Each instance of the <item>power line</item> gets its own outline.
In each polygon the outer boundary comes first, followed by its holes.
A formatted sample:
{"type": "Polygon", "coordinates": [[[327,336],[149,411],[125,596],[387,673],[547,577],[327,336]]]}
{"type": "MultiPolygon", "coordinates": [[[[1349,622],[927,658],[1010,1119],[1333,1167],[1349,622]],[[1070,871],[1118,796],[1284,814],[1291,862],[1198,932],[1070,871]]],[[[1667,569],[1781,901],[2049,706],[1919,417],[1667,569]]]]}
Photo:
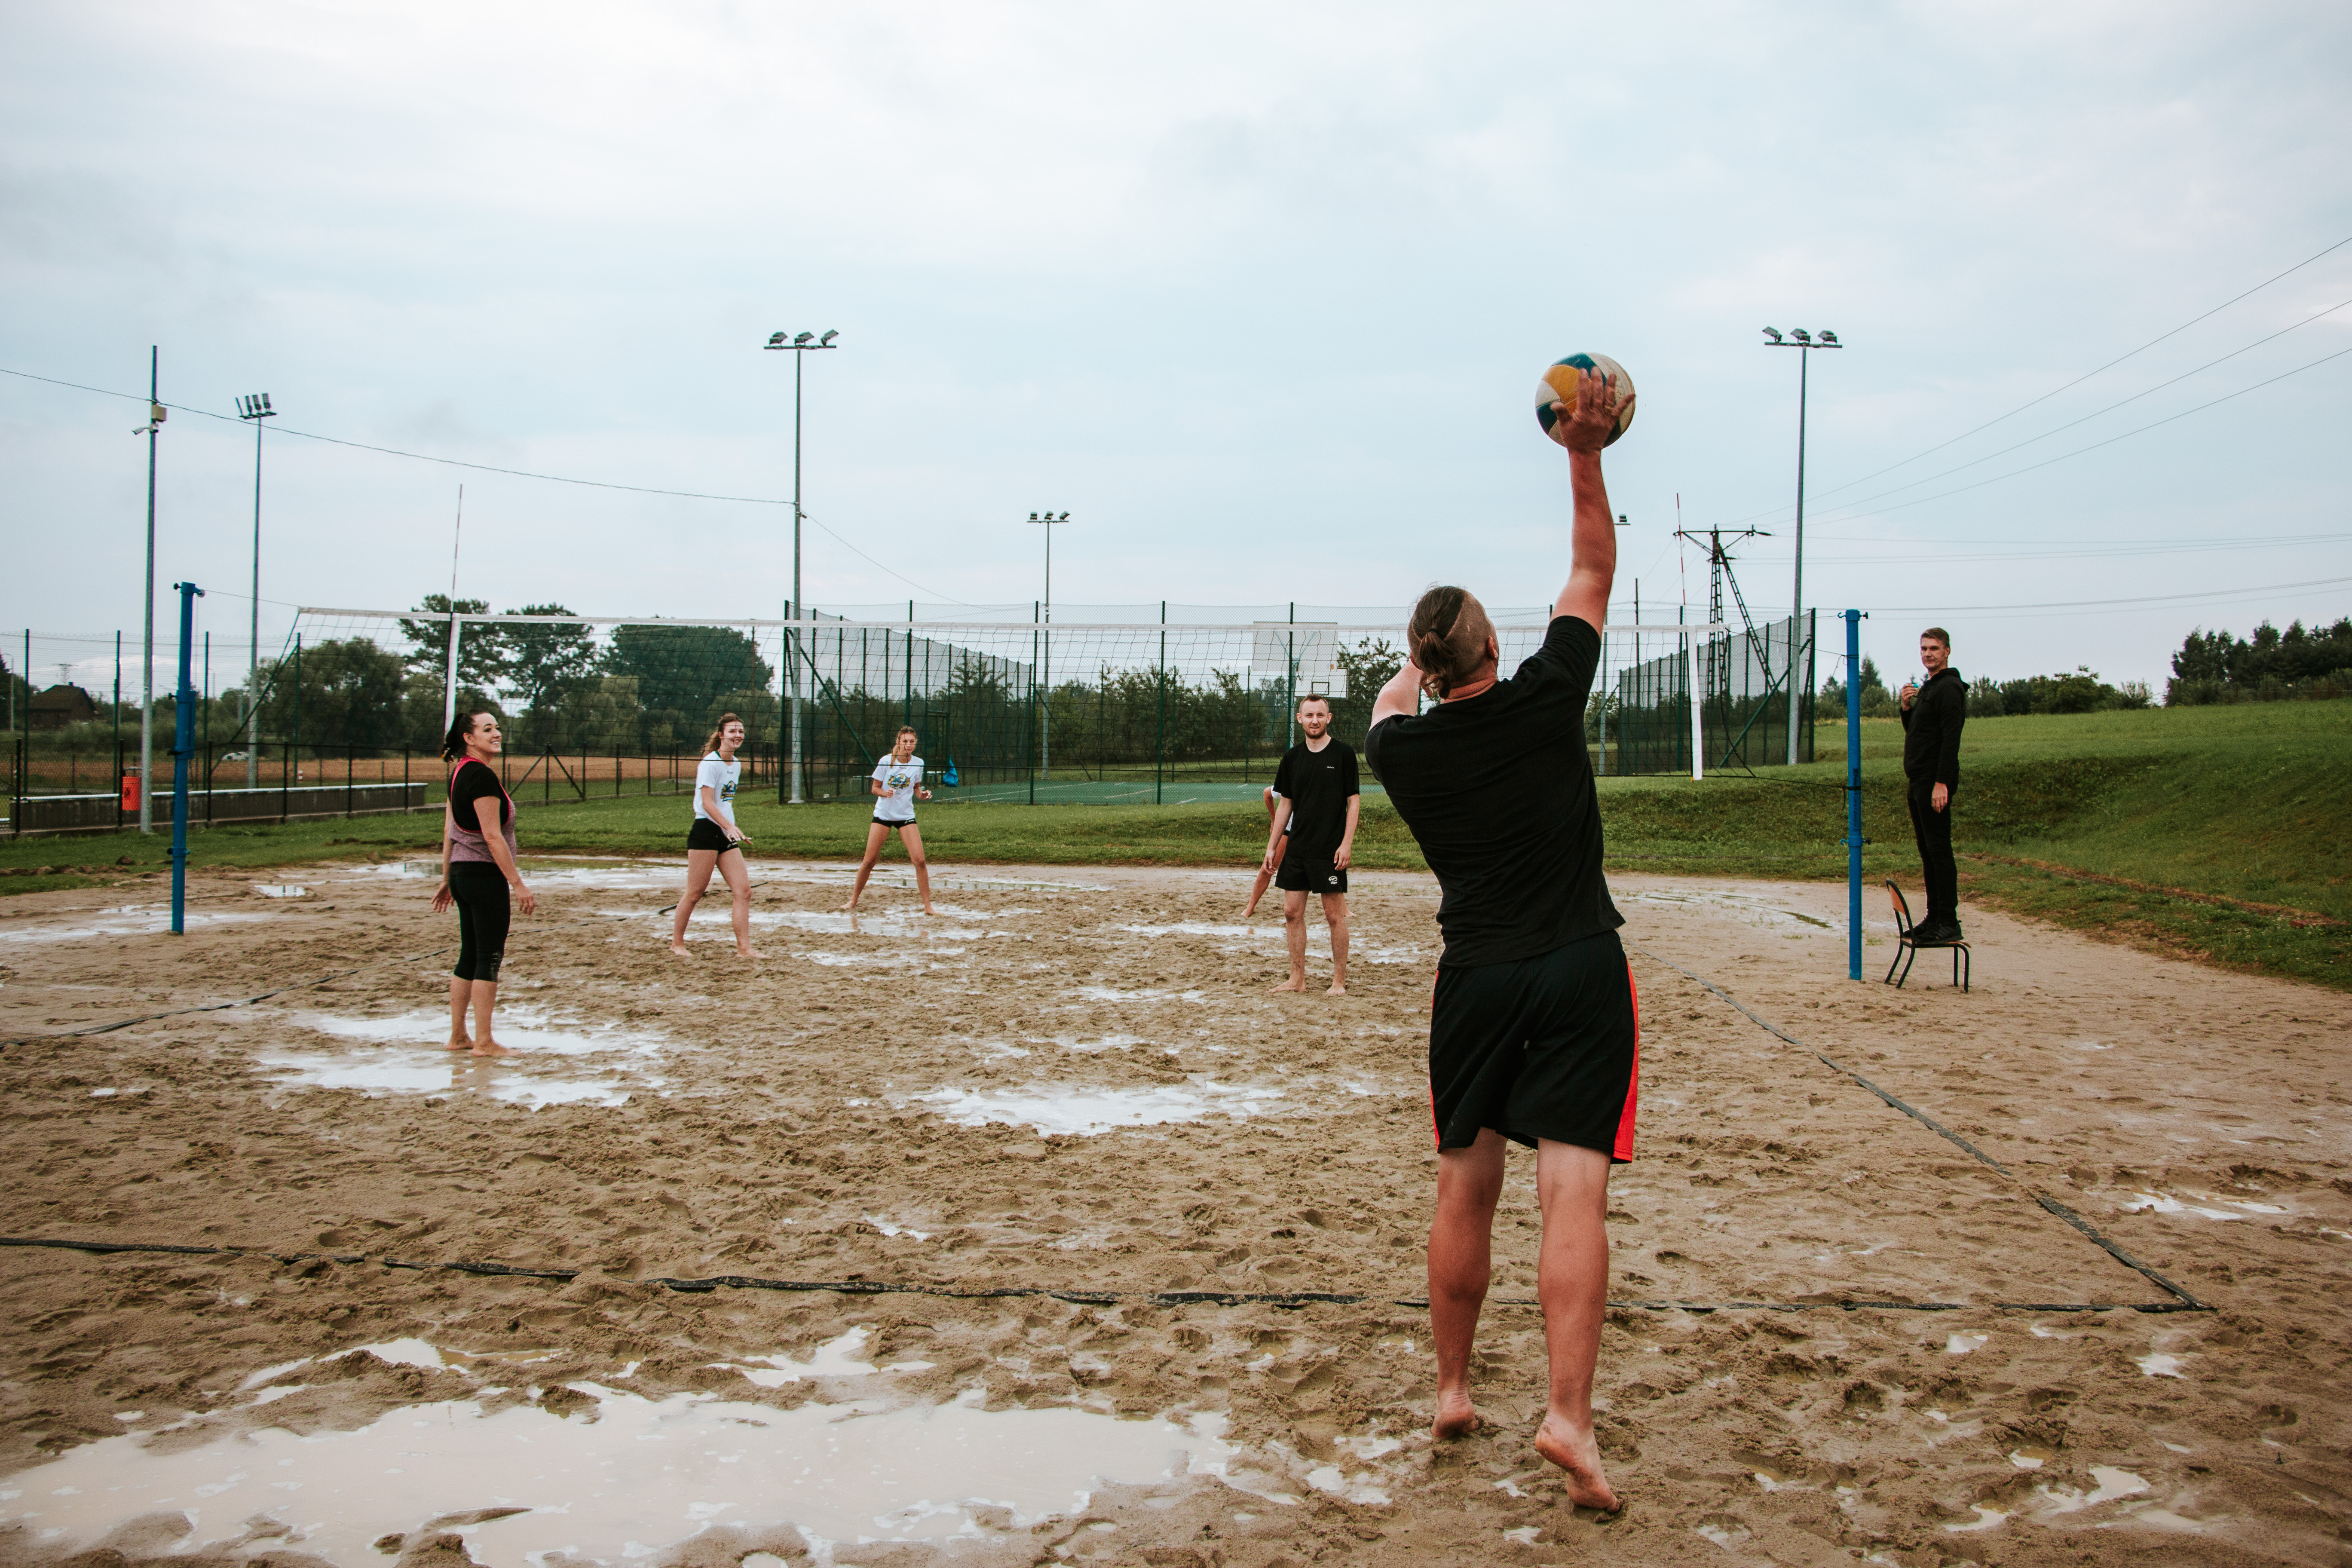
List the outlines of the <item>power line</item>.
{"type": "MultiPolygon", "coordinates": [[[[753,505],[792,507],[790,500],[728,495],[633,485],[514,468],[398,449],[283,426],[273,433],[383,455],[511,477],[640,494],[753,505]]],[[[804,510],[801,515],[847,550],[880,570],[940,602],[964,604],[918,583],[857,547],[804,510]]],[[[134,395],[0,366],[0,374],[108,396],[144,401],[134,395]]],[[[173,410],[230,423],[235,419],[200,407],[164,404],[173,410]]]]}
{"type": "Polygon", "coordinates": [[[2063,547],[2035,552],[1971,552],[1932,553],[1907,550],[1890,555],[1816,556],[1816,560],[1829,564],[1852,565],[1948,563],[1959,564],[2009,561],[2052,561],[2089,558],[2105,560],[2270,548],[2352,541],[2352,532],[2191,542],[2094,544],[2089,547],[2063,547]]]}
{"type": "Polygon", "coordinates": [[[2347,300],[2254,342],[2109,405],[2037,435],[1917,480],[1908,481],[1845,506],[1857,506],[1956,474],[2039,442],[2139,400],[2214,367],[2351,305],[2352,300],[2347,300]]]}
{"type": "Polygon", "coordinates": [[[1953,496],[2037,470],[2169,424],[2294,376],[2352,353],[2350,346],[2246,387],[2158,420],[2026,467],[1931,495],[1864,512],[1845,512],[1839,520],[1845,521],[1883,514],[1953,496]]]}
{"type": "Polygon", "coordinates": [[[2010,605],[1872,605],[1872,609],[1927,613],[1979,613],[2030,612],[2066,609],[2074,610],[2222,599],[2352,584],[2352,575],[2303,582],[2184,594],[2109,599],[2010,605]]]}
{"type": "Polygon", "coordinates": [[[2347,237],[2284,270],[2097,368],[1969,430],[1891,465],[1821,493],[1826,495],[1854,487],[1949,447],[2092,379],[2202,321],[2352,243],[2352,237],[2347,237]]]}

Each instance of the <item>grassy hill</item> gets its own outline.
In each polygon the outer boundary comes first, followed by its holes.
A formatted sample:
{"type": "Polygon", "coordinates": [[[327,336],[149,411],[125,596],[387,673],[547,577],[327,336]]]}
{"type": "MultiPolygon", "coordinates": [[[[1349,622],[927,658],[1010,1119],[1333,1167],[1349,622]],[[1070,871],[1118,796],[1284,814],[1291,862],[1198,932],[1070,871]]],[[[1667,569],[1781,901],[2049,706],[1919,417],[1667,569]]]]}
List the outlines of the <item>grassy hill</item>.
{"type": "MultiPolygon", "coordinates": [[[[1956,823],[1965,903],[1993,904],[2126,941],[2352,989],[2352,701],[2280,703],[1973,721],[1967,731],[1956,823]]],[[[1843,727],[1821,730],[1818,763],[1707,779],[1608,778],[1601,785],[1612,866],[1679,873],[1842,879],[1843,727]]],[[[934,857],[949,862],[1247,865],[1264,845],[1265,816],[1254,806],[955,806],[927,807],[924,830],[934,857]]],[[[191,838],[196,864],[259,866],[330,857],[437,852],[438,816],[210,829],[191,838]]],[[[530,852],[678,852],[689,807],[677,797],[524,806],[521,833],[530,852]]],[[[109,835],[1,843],[0,892],[72,885],[166,868],[166,838],[109,835]],[[45,865],[105,867],[103,873],[22,874],[45,865]]],[[[1866,875],[1917,888],[1917,869],[1902,799],[1900,726],[1886,720],[1864,725],[1866,875]]],[[[870,813],[859,805],[780,806],[772,800],[746,800],[740,814],[760,856],[841,858],[857,853],[870,813]]],[[[1423,862],[1394,813],[1368,795],[1357,860],[1367,868],[1417,868],[1423,862]]]]}

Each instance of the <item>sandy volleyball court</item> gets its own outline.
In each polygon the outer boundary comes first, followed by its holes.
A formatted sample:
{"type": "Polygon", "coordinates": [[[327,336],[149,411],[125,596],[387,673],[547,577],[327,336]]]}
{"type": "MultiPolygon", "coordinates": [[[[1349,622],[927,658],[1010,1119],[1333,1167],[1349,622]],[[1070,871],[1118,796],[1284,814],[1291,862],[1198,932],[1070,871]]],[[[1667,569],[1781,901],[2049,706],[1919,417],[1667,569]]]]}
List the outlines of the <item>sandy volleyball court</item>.
{"type": "Polygon", "coordinates": [[[1279,996],[1279,918],[1242,922],[1243,873],[942,868],[934,920],[886,881],[853,922],[843,867],[757,865],[757,966],[731,957],[722,904],[704,906],[689,963],[663,949],[678,872],[666,862],[530,862],[541,912],[517,924],[500,1015],[512,1058],[451,1058],[438,1048],[453,921],[426,912],[431,868],[412,860],[197,879],[185,938],[162,932],[160,878],[0,907],[1,1033],[11,1162],[0,1233],[248,1252],[0,1249],[0,1552],[9,1561],[547,1565],[571,1561],[1234,1564],[1299,1563],[2344,1563],[2349,1561],[2352,1009],[2339,994],[2169,962],[1971,910],[1977,989],[1963,996],[1927,957],[1905,992],[1844,982],[1842,887],[1620,878],[1644,1021],[1639,1155],[1612,1185],[1613,1310],[1600,1367],[1603,1449],[1629,1508],[1614,1520],[1568,1510],[1526,1442],[1542,1408],[1530,1159],[1514,1155],[1478,1385],[1487,1433],[1433,1448],[1421,1259],[1433,1176],[1423,1069],[1435,889],[1421,876],[1359,877],[1351,995],[1279,996]]]}

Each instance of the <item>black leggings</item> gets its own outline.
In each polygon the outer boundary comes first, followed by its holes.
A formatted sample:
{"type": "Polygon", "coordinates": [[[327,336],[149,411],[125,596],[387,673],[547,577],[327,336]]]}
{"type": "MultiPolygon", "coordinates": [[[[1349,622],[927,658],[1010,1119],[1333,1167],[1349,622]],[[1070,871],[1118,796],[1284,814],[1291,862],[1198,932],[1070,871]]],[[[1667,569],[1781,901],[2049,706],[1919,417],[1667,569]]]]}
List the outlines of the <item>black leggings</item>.
{"type": "Polygon", "coordinates": [[[497,864],[463,860],[449,866],[449,885],[459,912],[461,941],[459,954],[453,974],[459,979],[483,983],[497,983],[510,923],[510,905],[508,885],[497,864]]]}

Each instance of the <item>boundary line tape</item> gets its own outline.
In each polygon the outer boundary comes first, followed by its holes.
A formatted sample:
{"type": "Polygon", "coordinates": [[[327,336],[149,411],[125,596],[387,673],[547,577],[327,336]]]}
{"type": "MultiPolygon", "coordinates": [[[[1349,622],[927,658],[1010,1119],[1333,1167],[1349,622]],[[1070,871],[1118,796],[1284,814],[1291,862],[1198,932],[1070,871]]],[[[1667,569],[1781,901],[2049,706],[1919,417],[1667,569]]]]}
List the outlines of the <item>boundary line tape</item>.
{"type": "Polygon", "coordinates": [[[2012,1182],[2040,1206],[2063,1221],[2123,1264],[2177,1299],[2178,1305],[2164,1310],[2207,1311],[2217,1310],[2130,1256],[2067,1205],[2032,1186],[2016,1173],[1939,1121],[1767,1020],[1708,980],[1629,942],[1628,949],[1700,984],[1768,1032],[1810,1054],[1834,1071],[1844,1076],[2012,1182]]]}
{"type": "MultiPolygon", "coordinates": [[[[966,1287],[915,1281],[845,1280],[805,1281],[739,1275],[701,1278],[652,1278],[635,1282],[689,1294],[706,1294],[723,1289],[874,1296],[914,1294],[961,1300],[1052,1299],[1076,1304],[1110,1305],[1128,1300],[1162,1306],[1269,1304],[1288,1309],[1320,1304],[1391,1306],[1426,1309],[1426,1298],[1389,1299],[1360,1293],[1315,1291],[1256,1292],[1210,1290],[1088,1290],[1032,1286],[966,1287]]],[[[157,1253],[195,1257],[262,1258],[283,1264],[319,1260],[342,1264],[375,1263],[383,1268],[417,1271],[443,1268],[470,1275],[569,1282],[583,1270],[528,1268],[471,1260],[428,1262],[359,1254],[277,1253],[258,1248],[152,1243],[117,1243],[84,1239],[0,1237],[0,1247],[49,1248],[107,1255],[157,1253]]],[[[1864,1300],[1805,1302],[1735,1301],[1705,1303],[1663,1300],[1609,1300],[1611,1309],[1703,1313],[1732,1310],[1833,1310],[1966,1311],[1973,1310],[2032,1312],[2132,1310],[2147,1314],[2210,1310],[2171,1302],[2052,1303],[1993,1302],[1979,1310],[1959,1302],[1919,1302],[1864,1300]]],[[[1535,1298],[1500,1297],[1491,1305],[1538,1307],[1535,1298]]]]}

